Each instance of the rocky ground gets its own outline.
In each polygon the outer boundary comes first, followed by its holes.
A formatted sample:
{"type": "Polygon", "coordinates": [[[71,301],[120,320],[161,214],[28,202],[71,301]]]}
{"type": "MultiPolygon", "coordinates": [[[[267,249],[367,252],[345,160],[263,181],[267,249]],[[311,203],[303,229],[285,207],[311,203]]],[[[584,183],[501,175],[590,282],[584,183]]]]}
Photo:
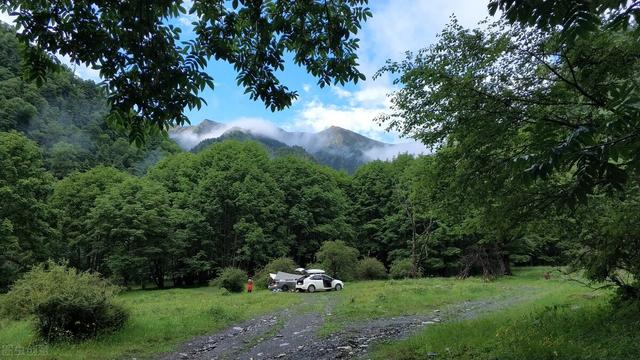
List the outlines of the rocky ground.
{"type": "Polygon", "coordinates": [[[231,327],[223,331],[194,339],[175,352],[164,355],[161,360],[182,359],[186,360],[215,359],[301,359],[305,360],[365,358],[370,346],[375,343],[405,338],[421,328],[446,321],[467,320],[485,312],[501,309],[519,301],[517,298],[502,300],[486,300],[460,303],[425,315],[415,316],[402,316],[369,320],[350,323],[341,330],[324,337],[316,335],[326,317],[331,316],[335,301],[331,294],[301,294],[305,299],[305,304],[297,308],[290,309],[251,320],[231,327]]]}

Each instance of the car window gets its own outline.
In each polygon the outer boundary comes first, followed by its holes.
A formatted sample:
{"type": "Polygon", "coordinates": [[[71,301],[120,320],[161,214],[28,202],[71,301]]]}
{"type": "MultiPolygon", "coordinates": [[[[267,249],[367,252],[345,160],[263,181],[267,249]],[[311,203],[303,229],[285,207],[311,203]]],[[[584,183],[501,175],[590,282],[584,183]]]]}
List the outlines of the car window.
{"type": "Polygon", "coordinates": [[[311,277],[311,280],[320,280],[323,278],[319,275],[315,275],[311,277]]]}
{"type": "Polygon", "coordinates": [[[328,276],[325,275],[323,276],[324,280],[333,281],[333,278],[332,278],[328,276]]]}

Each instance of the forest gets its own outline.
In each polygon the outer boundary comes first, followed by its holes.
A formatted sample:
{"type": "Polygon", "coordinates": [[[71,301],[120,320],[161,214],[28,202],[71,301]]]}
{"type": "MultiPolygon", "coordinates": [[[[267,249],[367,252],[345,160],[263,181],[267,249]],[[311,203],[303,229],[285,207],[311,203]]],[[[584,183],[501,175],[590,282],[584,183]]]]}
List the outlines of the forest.
{"type": "MultiPolygon", "coordinates": [[[[564,184],[561,175],[544,182],[521,182],[489,165],[501,162],[502,147],[490,152],[470,152],[483,138],[479,133],[455,146],[444,146],[433,155],[415,157],[404,154],[389,162],[375,161],[362,166],[351,176],[317,164],[306,157],[270,155],[260,144],[233,140],[214,144],[197,154],[182,152],[170,140],[160,137],[140,149],[108,129],[104,121],[105,103],[93,101],[102,94],[95,84],[77,79],[67,71],[61,71],[41,89],[20,79],[18,44],[10,28],[3,28],[2,63],[17,65],[2,68],[3,112],[2,154],[3,226],[2,287],[6,289],[21,272],[44,260],[68,261],[74,268],[99,272],[126,285],[154,282],[156,286],[203,284],[227,266],[240,267],[254,274],[272,259],[286,256],[303,265],[315,263],[314,256],[323,242],[341,240],[364,256],[374,257],[387,266],[395,261],[410,260],[413,276],[466,276],[480,274],[491,277],[509,274],[511,265],[586,265],[599,280],[614,276],[615,264],[625,270],[638,259],[622,250],[613,260],[598,257],[635,230],[639,192],[632,186],[627,186],[614,197],[592,194],[590,204],[573,208],[547,206],[564,184]]],[[[454,24],[444,34],[443,41],[478,41],[477,34],[468,34],[454,24]]]]}
{"type": "MultiPolygon", "coordinates": [[[[482,278],[485,282],[506,281],[523,266],[553,266],[561,276],[573,274],[591,289],[611,289],[613,303],[640,301],[640,189],[638,185],[640,125],[638,2],[602,2],[578,11],[585,18],[562,18],[544,6],[497,0],[489,2],[489,12],[504,14],[475,28],[466,28],[453,16],[434,43],[397,61],[389,60],[374,77],[391,76],[397,89],[390,94],[391,110],[372,121],[430,147],[429,155],[400,154],[390,161],[371,161],[348,173],[320,164],[303,151],[274,151],[242,135],[200,143],[196,152],[184,151],[166,135],[169,128],[187,123],[182,110],[201,106],[198,94],[211,80],[203,69],[204,58],[221,58],[235,64],[239,82],[253,100],[261,100],[271,111],[287,107],[297,96],[273,77],[287,49],[301,55],[296,60],[319,79],[319,86],[365,80],[356,68],[353,38],[336,27],[336,38],[296,38],[297,26],[286,27],[291,36],[276,37],[280,43],[259,42],[267,69],[256,66],[244,51],[254,51],[255,42],[224,44],[252,26],[240,21],[233,30],[196,27],[203,33],[221,35],[220,43],[190,43],[179,56],[170,49],[151,71],[176,70],[178,83],[160,84],[177,91],[154,95],[145,77],[114,60],[102,70],[114,87],[77,78],[70,68],[41,59],[27,44],[37,39],[40,50],[57,51],[55,39],[0,24],[0,293],[15,292],[47,268],[62,277],[72,268],[88,288],[104,279],[125,289],[204,287],[228,276],[258,276],[296,266],[326,269],[330,275],[347,281],[386,278],[390,269],[393,278],[482,278]],[[193,63],[180,71],[166,63],[182,57],[193,63]],[[315,54],[306,44],[325,45],[329,47],[315,54]],[[46,67],[46,77],[35,71],[46,67]]],[[[371,15],[360,0],[344,5],[344,28],[356,28],[371,15]]],[[[71,39],[62,50],[90,63],[94,54],[82,54],[83,38],[71,39]]],[[[38,29],[27,8],[19,20],[38,29]]],[[[201,3],[201,22],[215,15],[201,3]]],[[[172,39],[174,29],[161,29],[160,34],[172,39]]],[[[313,7],[310,13],[322,18],[324,11],[313,7]]],[[[285,26],[289,18],[270,25],[285,26]]],[[[170,7],[159,18],[179,9],[170,7]]],[[[232,5],[251,10],[251,4],[232,5]]],[[[383,293],[375,301],[387,302],[383,293]]]]}

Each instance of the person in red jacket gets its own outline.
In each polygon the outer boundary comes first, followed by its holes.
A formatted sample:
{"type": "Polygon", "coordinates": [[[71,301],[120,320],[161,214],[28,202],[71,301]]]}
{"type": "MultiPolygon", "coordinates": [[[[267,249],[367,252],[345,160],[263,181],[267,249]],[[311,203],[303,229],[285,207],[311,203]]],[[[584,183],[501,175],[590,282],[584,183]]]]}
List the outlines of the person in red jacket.
{"type": "Polygon", "coordinates": [[[252,293],[253,287],[253,282],[252,278],[249,278],[247,284],[247,289],[248,293],[252,293]]]}

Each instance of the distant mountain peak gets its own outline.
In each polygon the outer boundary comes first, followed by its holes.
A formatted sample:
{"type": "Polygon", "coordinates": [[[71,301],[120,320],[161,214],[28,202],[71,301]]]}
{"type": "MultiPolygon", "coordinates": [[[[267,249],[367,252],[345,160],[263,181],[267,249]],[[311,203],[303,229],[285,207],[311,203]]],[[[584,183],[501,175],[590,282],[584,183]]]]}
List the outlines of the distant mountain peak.
{"type": "Polygon", "coordinates": [[[337,126],[331,126],[321,131],[315,133],[286,131],[270,123],[247,119],[226,124],[207,119],[194,126],[187,126],[170,129],[169,134],[183,149],[198,151],[218,141],[223,141],[227,139],[244,140],[254,140],[262,143],[274,152],[281,153],[284,145],[289,153],[301,154],[305,156],[310,155],[320,163],[339,169],[353,172],[358,166],[375,159],[389,159],[402,152],[408,152],[402,149],[414,150],[406,147],[402,148],[400,144],[393,145],[372,139],[353,131],[337,126]]]}
{"type": "Polygon", "coordinates": [[[353,131],[337,126],[331,126],[315,134],[325,139],[329,145],[350,145],[364,149],[387,146],[388,144],[372,139],[353,131]]]}

